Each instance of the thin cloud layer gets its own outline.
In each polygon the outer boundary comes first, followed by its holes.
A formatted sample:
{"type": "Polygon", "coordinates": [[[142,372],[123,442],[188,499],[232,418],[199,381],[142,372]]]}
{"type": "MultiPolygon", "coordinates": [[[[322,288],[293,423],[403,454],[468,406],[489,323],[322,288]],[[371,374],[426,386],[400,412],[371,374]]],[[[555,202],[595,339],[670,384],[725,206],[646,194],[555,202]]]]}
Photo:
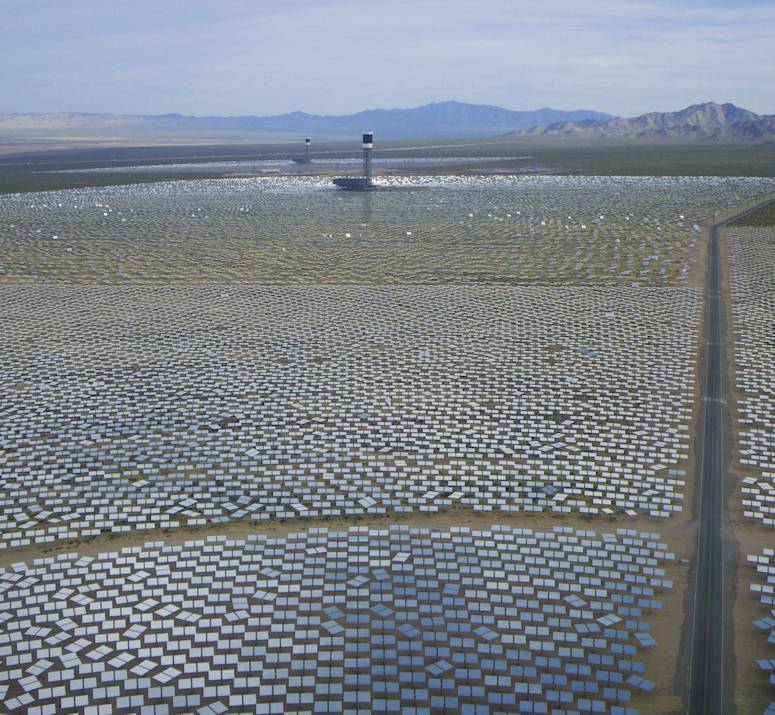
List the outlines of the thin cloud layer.
{"type": "Polygon", "coordinates": [[[217,3],[192,0],[98,2],[94,0],[53,1],[1,0],[0,59],[5,67],[0,112],[84,111],[125,113],[272,114],[300,109],[316,113],[344,114],[368,107],[411,106],[451,98],[523,110],[549,105],[561,108],[592,108],[627,116],[654,110],[672,110],[701,100],[731,101],[761,113],[775,112],[771,78],[775,75],[775,6],[770,2],[673,2],[669,0],[595,0],[582,4],[572,1],[482,0],[476,3],[451,0],[394,0],[372,4],[347,0],[224,0],[217,3]]]}

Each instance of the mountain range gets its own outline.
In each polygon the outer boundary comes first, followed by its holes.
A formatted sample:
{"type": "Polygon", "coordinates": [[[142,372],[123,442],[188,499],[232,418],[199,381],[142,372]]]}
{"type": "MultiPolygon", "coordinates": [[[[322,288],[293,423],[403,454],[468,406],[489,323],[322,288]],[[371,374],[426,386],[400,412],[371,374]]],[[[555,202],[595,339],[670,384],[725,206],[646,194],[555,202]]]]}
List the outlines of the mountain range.
{"type": "Polygon", "coordinates": [[[481,137],[502,135],[585,140],[608,139],[632,141],[695,140],[722,142],[756,141],[769,142],[775,140],[775,115],[758,115],[729,103],[719,104],[712,102],[696,104],[676,112],[654,112],[628,119],[590,110],[565,111],[548,108],[529,111],[516,111],[493,106],[446,101],[405,109],[371,109],[348,115],[316,115],[300,112],[271,116],[191,116],[179,114],[149,115],[127,115],[68,113],[44,114],[0,114],[0,144],[22,138],[43,139],[108,138],[115,140],[150,141],[154,139],[177,142],[240,139],[285,139],[308,135],[316,141],[327,139],[357,139],[362,131],[373,130],[379,139],[424,139],[481,137]]]}
{"type": "Polygon", "coordinates": [[[580,121],[563,121],[509,133],[546,137],[560,137],[580,139],[612,139],[635,140],[682,139],[728,142],[757,140],[762,141],[775,140],[775,115],[759,115],[730,103],[720,104],[713,102],[692,105],[679,111],[662,113],[652,112],[633,118],[584,119],[580,121]]]}
{"type": "Polygon", "coordinates": [[[588,110],[565,111],[548,108],[529,111],[516,111],[494,106],[479,105],[447,100],[407,109],[371,109],[348,115],[317,115],[299,112],[264,117],[254,116],[190,116],[179,114],[151,115],[123,115],[68,113],[46,114],[0,114],[0,136],[11,134],[133,134],[155,135],[164,134],[221,134],[274,136],[311,135],[317,138],[357,138],[361,132],[372,130],[382,139],[491,136],[562,122],[597,121],[612,118],[609,114],[588,110]]]}

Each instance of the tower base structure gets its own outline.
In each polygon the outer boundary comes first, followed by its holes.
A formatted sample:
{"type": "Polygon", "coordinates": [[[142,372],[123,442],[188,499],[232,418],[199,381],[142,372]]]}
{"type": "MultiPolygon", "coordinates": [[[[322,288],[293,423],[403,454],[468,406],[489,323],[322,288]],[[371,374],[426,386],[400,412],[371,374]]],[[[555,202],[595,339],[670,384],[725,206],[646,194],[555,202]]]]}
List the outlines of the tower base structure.
{"type": "Polygon", "coordinates": [[[354,191],[371,191],[376,190],[377,186],[372,182],[371,178],[361,177],[339,177],[333,179],[333,183],[337,186],[344,189],[354,191]]]}

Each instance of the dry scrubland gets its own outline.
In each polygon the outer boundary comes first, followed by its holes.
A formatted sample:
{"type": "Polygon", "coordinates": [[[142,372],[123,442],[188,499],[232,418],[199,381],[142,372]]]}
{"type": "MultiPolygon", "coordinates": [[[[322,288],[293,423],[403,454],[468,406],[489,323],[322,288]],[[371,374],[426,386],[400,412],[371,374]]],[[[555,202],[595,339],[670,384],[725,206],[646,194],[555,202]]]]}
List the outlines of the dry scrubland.
{"type": "Polygon", "coordinates": [[[651,615],[670,592],[668,549],[654,533],[577,529],[579,517],[664,518],[681,511],[685,495],[701,307],[703,223],[709,215],[773,187],[759,179],[546,177],[479,179],[439,177],[387,181],[387,190],[369,195],[340,194],[314,179],[218,180],[0,196],[0,357],[6,369],[0,391],[0,540],[7,556],[37,547],[39,559],[7,568],[0,579],[5,667],[0,685],[3,707],[35,713],[83,710],[153,712],[518,712],[660,710],[652,698],[672,692],[667,667],[656,683],[644,668],[654,631],[669,632],[651,615]],[[248,524],[255,534],[180,545],[151,544],[85,558],[57,545],[110,532],[120,535],[147,529],[215,533],[233,523],[248,524]],[[558,532],[501,528],[443,533],[421,529],[424,515],[455,510],[553,514],[577,523],[558,532]],[[337,531],[357,516],[404,518],[410,511],[418,521],[398,528],[337,531]],[[334,528],[268,537],[260,530],[279,519],[314,523],[327,516],[334,528]]]}

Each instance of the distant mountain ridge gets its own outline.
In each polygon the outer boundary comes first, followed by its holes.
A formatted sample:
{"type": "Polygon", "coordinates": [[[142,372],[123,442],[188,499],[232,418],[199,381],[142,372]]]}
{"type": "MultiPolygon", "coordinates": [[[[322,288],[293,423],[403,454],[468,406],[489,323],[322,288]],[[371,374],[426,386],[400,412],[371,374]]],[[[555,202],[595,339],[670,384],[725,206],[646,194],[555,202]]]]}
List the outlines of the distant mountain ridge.
{"type": "Polygon", "coordinates": [[[354,138],[365,129],[375,131],[379,138],[390,139],[489,136],[530,129],[534,126],[586,120],[608,120],[612,115],[591,110],[564,111],[549,108],[527,111],[510,110],[495,106],[478,105],[454,101],[444,101],[406,109],[371,109],[348,115],[316,115],[300,112],[265,117],[253,116],[190,116],[178,114],[152,115],[123,115],[78,113],[30,114],[0,114],[0,134],[82,133],[86,132],[99,134],[127,132],[135,134],[232,132],[242,134],[307,134],[328,137],[354,138]]]}
{"type": "Polygon", "coordinates": [[[631,119],[613,118],[603,120],[591,119],[563,121],[510,133],[532,136],[598,139],[652,140],[659,139],[695,139],[709,141],[770,141],[775,139],[775,115],[759,115],[730,103],[720,104],[713,102],[692,105],[677,112],[652,112],[631,119]]]}
{"type": "Polygon", "coordinates": [[[498,136],[519,136],[584,140],[603,139],[662,141],[667,140],[726,142],[772,142],[775,138],[775,115],[760,115],[729,103],[706,102],[673,112],[653,112],[632,118],[622,118],[591,110],[564,111],[549,108],[527,111],[516,111],[494,106],[445,101],[404,109],[371,109],[348,115],[316,115],[298,111],[275,116],[191,116],[179,114],[147,115],[127,115],[72,113],[33,114],[0,114],[0,139],[89,137],[148,141],[154,138],[172,138],[177,141],[267,138],[271,140],[309,135],[316,139],[357,139],[362,131],[376,131],[378,139],[429,139],[498,136]]]}

